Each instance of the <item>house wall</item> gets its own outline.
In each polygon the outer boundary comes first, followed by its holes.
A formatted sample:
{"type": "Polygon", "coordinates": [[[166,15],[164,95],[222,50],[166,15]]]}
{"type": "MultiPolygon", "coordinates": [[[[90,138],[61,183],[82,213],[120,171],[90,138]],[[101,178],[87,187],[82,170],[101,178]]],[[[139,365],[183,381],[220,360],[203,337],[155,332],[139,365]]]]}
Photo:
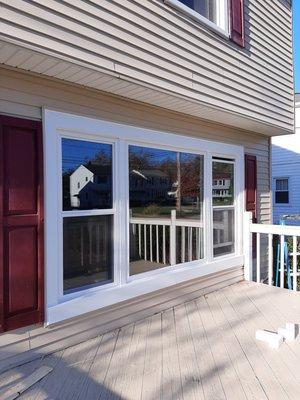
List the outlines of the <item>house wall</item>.
{"type": "MultiPolygon", "coordinates": [[[[270,193],[269,139],[265,136],[241,130],[231,128],[221,124],[206,122],[200,119],[131,101],[74,85],[59,82],[55,80],[43,78],[27,73],[23,73],[7,68],[1,68],[0,73],[0,113],[41,120],[43,107],[57,110],[156,130],[232,144],[243,145],[247,153],[256,155],[258,164],[258,222],[269,223],[271,218],[270,193]]],[[[36,357],[43,353],[67,346],[149,315],[173,305],[243,279],[243,273],[241,268],[237,267],[168,288],[109,308],[83,317],[73,322],[71,321],[50,328],[36,327],[2,335],[0,342],[0,371],[15,363],[36,357]]]]}
{"type": "MultiPolygon", "coordinates": [[[[273,219],[276,224],[283,214],[300,214],[300,102],[296,107],[295,113],[296,121],[296,129],[294,135],[288,135],[281,137],[274,137],[272,140],[272,179],[273,193],[275,189],[275,178],[289,178],[289,204],[275,204],[275,196],[273,195],[273,219]]],[[[295,223],[299,224],[299,220],[295,223]]]]}
{"type": "MultiPolygon", "coordinates": [[[[6,57],[2,51],[6,64],[86,85],[102,84],[101,89],[148,102],[156,95],[141,88],[153,88],[158,92],[192,100],[212,107],[210,115],[206,114],[207,119],[214,119],[213,109],[227,110],[230,115],[241,115],[290,132],[293,128],[293,87],[291,5],[290,0],[245,0],[245,49],[237,46],[227,38],[221,36],[169,6],[161,0],[110,0],[96,1],[67,0],[63,2],[36,0],[29,2],[21,0],[1,1],[1,24],[0,37],[46,54],[54,55],[57,60],[44,59],[37,54],[24,60],[21,50],[6,57]],[[96,77],[96,70],[118,79],[107,79],[96,77]],[[75,65],[88,66],[91,72],[77,69],[75,65]],[[65,60],[72,61],[75,67],[67,68],[65,60]],[[129,82],[137,83],[140,87],[130,88],[129,82]]],[[[170,98],[170,103],[176,103],[176,98],[170,98]]],[[[188,113],[193,113],[190,104],[188,113]]],[[[156,98],[157,106],[160,100],[156,98]]]]}
{"type": "Polygon", "coordinates": [[[0,76],[0,112],[30,118],[41,119],[42,113],[42,107],[94,117],[105,120],[147,128],[165,132],[169,132],[233,144],[243,145],[246,153],[256,155],[258,164],[258,222],[269,223],[271,218],[270,195],[269,137],[215,123],[213,124],[200,119],[135,102],[108,95],[95,90],[90,90],[74,85],[61,83],[56,80],[41,78],[35,75],[15,71],[7,68],[2,68],[0,76]]]}

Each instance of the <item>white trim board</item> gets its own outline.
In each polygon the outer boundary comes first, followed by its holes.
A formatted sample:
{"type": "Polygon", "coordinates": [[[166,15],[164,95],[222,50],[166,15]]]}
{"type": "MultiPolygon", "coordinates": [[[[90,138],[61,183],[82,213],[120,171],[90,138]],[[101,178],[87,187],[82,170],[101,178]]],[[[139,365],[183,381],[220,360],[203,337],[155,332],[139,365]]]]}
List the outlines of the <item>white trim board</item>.
{"type": "Polygon", "coordinates": [[[132,126],[119,124],[45,109],[43,113],[44,133],[45,195],[45,263],[46,323],[51,324],[114,304],[125,300],[214,272],[233,267],[243,265],[242,232],[242,217],[244,209],[244,150],[242,146],[232,145],[181,135],[150,130],[132,126]],[[129,255],[128,164],[127,150],[129,144],[155,147],[169,150],[184,151],[204,155],[204,173],[207,178],[204,188],[204,223],[206,227],[204,235],[205,259],[165,268],[146,274],[135,279],[129,278],[129,255]],[[114,165],[115,177],[119,183],[115,184],[114,213],[115,218],[114,229],[117,233],[114,255],[114,282],[65,295],[62,292],[62,209],[61,176],[61,137],[67,137],[112,143],[114,147],[115,161],[114,165]],[[210,244],[212,239],[212,212],[211,203],[212,183],[210,177],[213,156],[235,159],[235,180],[234,184],[235,202],[235,253],[225,256],[213,258],[210,244]]]}

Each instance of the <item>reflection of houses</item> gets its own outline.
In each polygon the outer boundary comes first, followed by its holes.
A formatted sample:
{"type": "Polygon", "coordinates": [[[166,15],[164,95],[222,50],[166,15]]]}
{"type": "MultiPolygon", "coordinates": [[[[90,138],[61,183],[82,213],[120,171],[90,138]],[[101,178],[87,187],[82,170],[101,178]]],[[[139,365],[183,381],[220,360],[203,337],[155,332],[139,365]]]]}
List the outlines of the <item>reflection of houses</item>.
{"type": "Polygon", "coordinates": [[[144,170],[138,170],[132,169],[130,172],[130,199],[132,203],[139,204],[146,204],[158,199],[163,200],[168,200],[169,197],[168,192],[172,186],[170,178],[167,174],[159,170],[154,169],[144,170]]]}
{"type": "Polygon", "coordinates": [[[215,173],[214,175],[213,186],[213,198],[229,198],[233,195],[230,191],[231,183],[231,178],[230,174],[222,173],[219,174],[219,175],[215,173]]]}
{"type": "Polygon", "coordinates": [[[111,183],[109,167],[89,163],[85,165],[80,165],[70,176],[70,200],[72,208],[79,208],[83,209],[88,208],[94,208],[105,207],[109,202],[110,204],[111,183]]]}

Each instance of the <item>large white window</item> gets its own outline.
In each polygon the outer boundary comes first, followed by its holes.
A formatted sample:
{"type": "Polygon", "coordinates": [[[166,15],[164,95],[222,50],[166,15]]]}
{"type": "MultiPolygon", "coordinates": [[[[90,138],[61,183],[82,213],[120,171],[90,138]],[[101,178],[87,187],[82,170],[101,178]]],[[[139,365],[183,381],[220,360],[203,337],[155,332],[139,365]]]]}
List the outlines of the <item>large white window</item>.
{"type": "Polygon", "coordinates": [[[207,141],[194,138],[157,132],[46,110],[45,119],[46,227],[46,250],[47,322],[52,323],[103,307],[181,282],[199,277],[225,268],[243,266],[241,235],[243,203],[243,151],[241,147],[207,141]]]}

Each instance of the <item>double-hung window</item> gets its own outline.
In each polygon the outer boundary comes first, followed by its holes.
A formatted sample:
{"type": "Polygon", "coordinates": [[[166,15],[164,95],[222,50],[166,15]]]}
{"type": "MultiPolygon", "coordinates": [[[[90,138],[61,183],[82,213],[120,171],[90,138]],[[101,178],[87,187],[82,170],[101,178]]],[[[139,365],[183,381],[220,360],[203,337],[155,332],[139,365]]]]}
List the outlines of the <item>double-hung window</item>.
{"type": "Polygon", "coordinates": [[[288,204],[289,202],[289,179],[287,178],[276,178],[275,181],[275,203],[278,204],[288,204]]]}
{"type": "Polygon", "coordinates": [[[224,268],[242,265],[241,243],[242,193],[243,151],[241,147],[183,136],[145,130],[139,128],[47,111],[45,122],[46,190],[46,250],[48,322],[55,322],[122,301],[224,268]],[[55,169],[55,159],[59,165],[55,169]]]}

